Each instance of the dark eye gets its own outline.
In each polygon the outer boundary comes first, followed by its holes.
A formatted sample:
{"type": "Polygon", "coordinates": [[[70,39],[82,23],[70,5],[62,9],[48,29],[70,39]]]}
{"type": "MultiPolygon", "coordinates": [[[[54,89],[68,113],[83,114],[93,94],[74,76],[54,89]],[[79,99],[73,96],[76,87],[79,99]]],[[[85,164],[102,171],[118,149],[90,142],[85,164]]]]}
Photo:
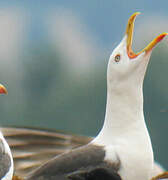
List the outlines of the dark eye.
{"type": "Polygon", "coordinates": [[[115,57],[115,62],[119,62],[121,57],[120,54],[117,54],[115,57]]]}

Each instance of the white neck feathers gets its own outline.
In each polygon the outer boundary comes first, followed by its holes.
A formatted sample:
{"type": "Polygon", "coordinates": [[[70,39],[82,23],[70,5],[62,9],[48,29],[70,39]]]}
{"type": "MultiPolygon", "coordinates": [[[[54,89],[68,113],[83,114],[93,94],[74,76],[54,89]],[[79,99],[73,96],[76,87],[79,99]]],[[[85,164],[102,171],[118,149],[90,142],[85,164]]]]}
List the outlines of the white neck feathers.
{"type": "Polygon", "coordinates": [[[138,135],[143,134],[144,135],[143,139],[147,138],[147,142],[148,140],[150,141],[148,133],[144,119],[143,110],[143,98],[142,85],[136,86],[134,84],[134,86],[130,84],[129,86],[122,87],[122,85],[116,85],[114,89],[112,87],[108,85],[107,97],[106,112],[104,124],[102,129],[98,135],[93,142],[103,145],[107,145],[114,144],[114,140],[115,141],[120,138],[126,139],[134,137],[138,135]]]}

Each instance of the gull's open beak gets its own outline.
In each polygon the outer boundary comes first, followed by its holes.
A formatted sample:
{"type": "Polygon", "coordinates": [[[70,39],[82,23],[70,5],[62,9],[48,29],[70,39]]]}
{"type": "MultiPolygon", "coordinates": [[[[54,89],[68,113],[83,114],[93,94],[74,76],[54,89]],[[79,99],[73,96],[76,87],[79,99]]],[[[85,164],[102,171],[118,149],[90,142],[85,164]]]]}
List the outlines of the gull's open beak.
{"type": "Polygon", "coordinates": [[[0,94],[7,94],[8,93],[6,88],[1,84],[0,85],[0,94]]]}
{"type": "Polygon", "coordinates": [[[168,35],[168,33],[163,33],[156,37],[152,42],[147,45],[144,49],[137,53],[134,53],[132,49],[132,42],[133,36],[134,26],[134,22],[137,15],[141,13],[137,12],[135,13],[129,18],[126,30],[127,40],[127,53],[129,57],[130,59],[131,57],[131,59],[136,57],[143,52],[146,52],[147,53],[151,51],[156,45],[158,43],[167,35],[168,35]]]}

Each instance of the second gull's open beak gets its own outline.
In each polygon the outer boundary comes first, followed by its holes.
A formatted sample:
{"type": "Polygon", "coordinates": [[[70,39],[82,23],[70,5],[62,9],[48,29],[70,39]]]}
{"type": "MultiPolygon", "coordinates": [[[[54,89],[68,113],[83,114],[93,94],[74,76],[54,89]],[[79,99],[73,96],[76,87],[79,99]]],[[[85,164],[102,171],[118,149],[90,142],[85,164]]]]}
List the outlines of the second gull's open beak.
{"type": "Polygon", "coordinates": [[[137,15],[141,13],[137,12],[135,13],[129,18],[126,30],[127,40],[127,53],[129,57],[130,59],[131,57],[131,59],[136,57],[143,52],[146,52],[147,53],[151,51],[156,45],[158,43],[167,35],[168,35],[168,33],[163,33],[156,37],[152,42],[147,45],[144,49],[137,53],[133,52],[132,47],[133,32],[134,30],[134,22],[137,15]]]}

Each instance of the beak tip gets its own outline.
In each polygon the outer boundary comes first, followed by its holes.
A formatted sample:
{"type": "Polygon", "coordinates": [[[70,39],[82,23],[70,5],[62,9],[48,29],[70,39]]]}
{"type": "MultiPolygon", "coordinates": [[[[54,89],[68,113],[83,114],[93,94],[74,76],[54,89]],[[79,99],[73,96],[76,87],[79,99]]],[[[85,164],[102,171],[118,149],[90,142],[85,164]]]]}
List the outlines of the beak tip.
{"type": "Polygon", "coordinates": [[[147,54],[149,52],[160,42],[168,35],[168,33],[163,33],[161,34],[154,39],[145,49],[144,47],[144,50],[147,54]]]}
{"type": "Polygon", "coordinates": [[[165,38],[168,34],[168,33],[164,33],[160,34],[157,38],[157,42],[159,42],[165,38]]]}
{"type": "Polygon", "coordinates": [[[135,12],[135,14],[134,12],[130,18],[132,19],[133,17],[133,19],[138,15],[142,13],[140,12],[135,12]]]}
{"type": "Polygon", "coordinates": [[[6,88],[2,85],[0,83],[0,94],[8,94],[8,92],[6,88]]]}
{"type": "Polygon", "coordinates": [[[134,13],[136,14],[137,15],[141,14],[142,13],[138,11],[134,13]]]}

